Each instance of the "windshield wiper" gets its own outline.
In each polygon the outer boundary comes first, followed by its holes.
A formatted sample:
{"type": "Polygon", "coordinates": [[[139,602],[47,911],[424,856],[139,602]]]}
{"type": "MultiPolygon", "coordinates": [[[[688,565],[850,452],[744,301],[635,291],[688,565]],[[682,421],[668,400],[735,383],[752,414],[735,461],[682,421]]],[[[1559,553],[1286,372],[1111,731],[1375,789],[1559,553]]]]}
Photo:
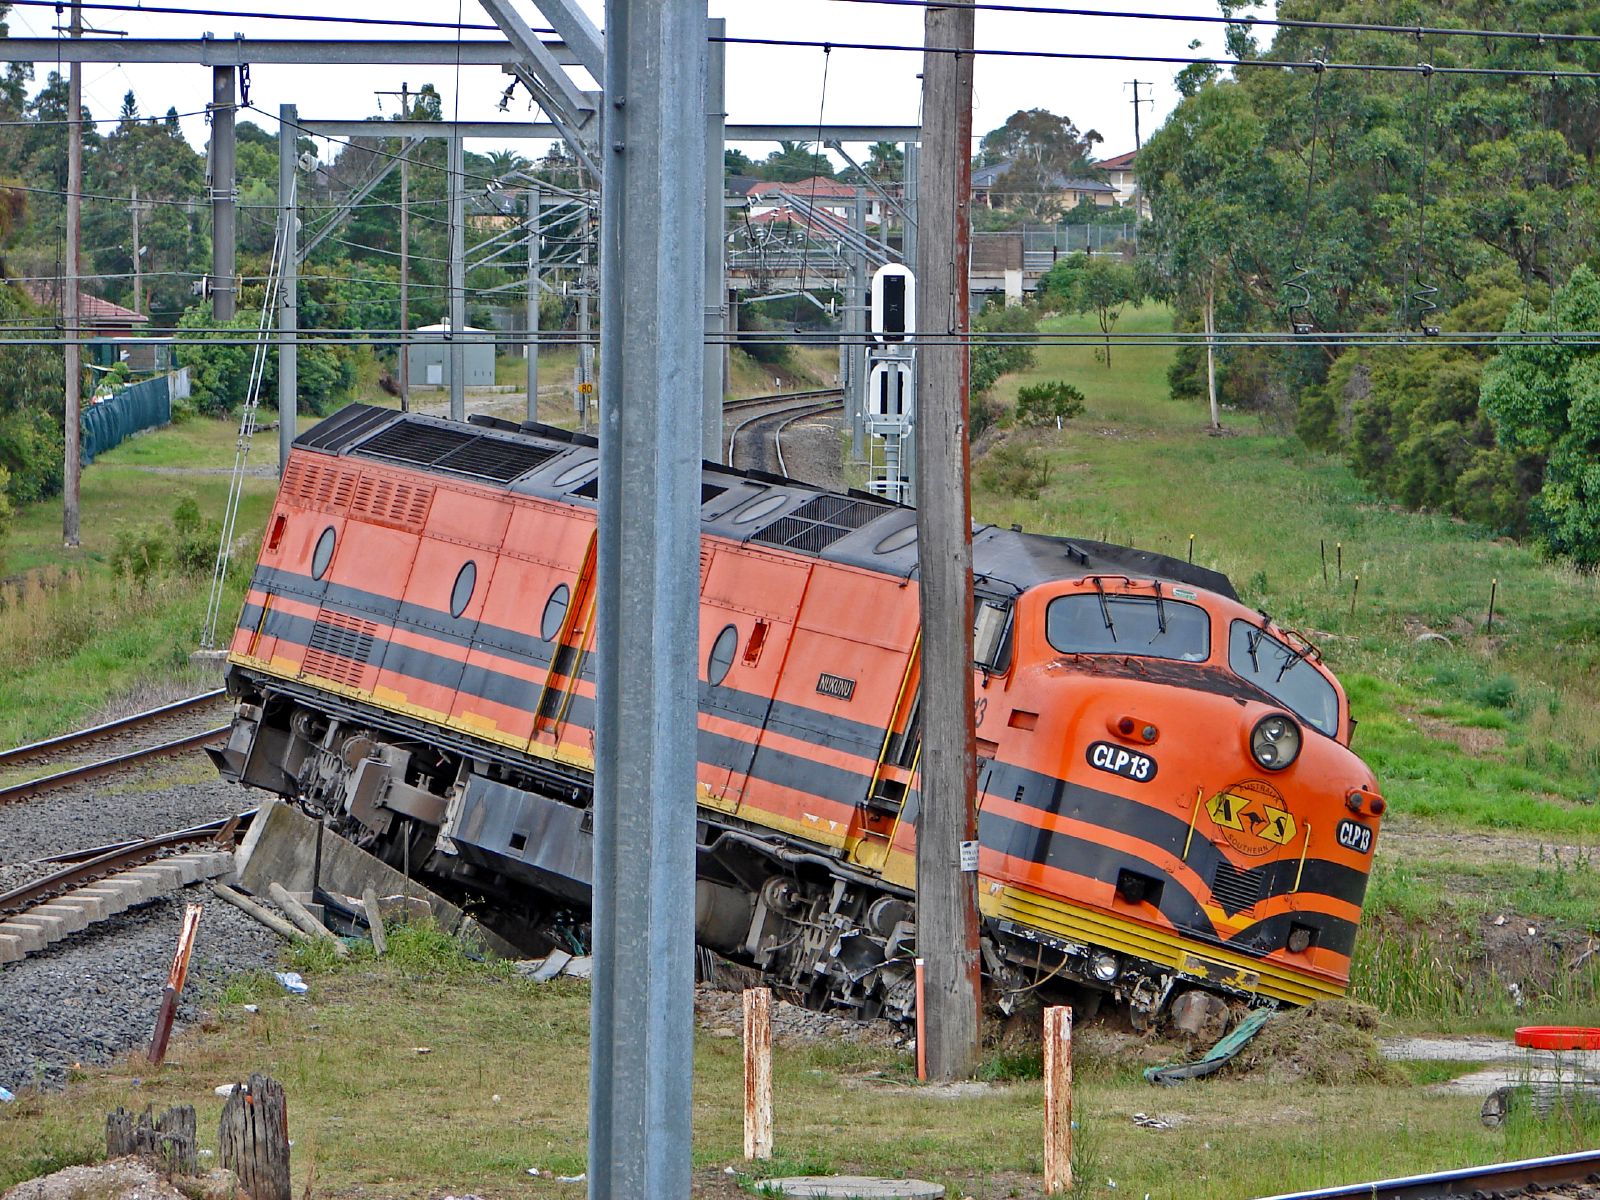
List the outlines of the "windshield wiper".
{"type": "Polygon", "coordinates": [[[1165,635],[1168,631],[1161,584],[1158,580],[1154,585],[1154,590],[1158,621],[1158,629],[1159,635],[1165,635]]]}
{"type": "Polygon", "coordinates": [[[1303,646],[1286,655],[1283,663],[1274,682],[1279,682],[1288,671],[1307,657],[1309,650],[1309,646],[1303,646]]]}
{"type": "Polygon", "coordinates": [[[1265,634],[1265,630],[1257,630],[1246,635],[1247,651],[1255,673],[1259,674],[1261,669],[1257,656],[1257,650],[1260,640],[1265,634]]]}
{"type": "Polygon", "coordinates": [[[1105,628],[1109,631],[1113,643],[1117,641],[1114,623],[1110,615],[1107,597],[1104,589],[1103,582],[1099,577],[1095,577],[1093,581],[1097,591],[1100,609],[1105,628]]]}

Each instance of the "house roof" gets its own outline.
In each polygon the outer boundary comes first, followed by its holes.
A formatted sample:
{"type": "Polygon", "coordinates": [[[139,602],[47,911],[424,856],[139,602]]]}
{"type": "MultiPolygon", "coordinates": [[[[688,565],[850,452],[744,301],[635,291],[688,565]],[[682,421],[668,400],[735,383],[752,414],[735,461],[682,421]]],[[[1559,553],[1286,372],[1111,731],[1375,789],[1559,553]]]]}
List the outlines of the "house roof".
{"type": "Polygon", "coordinates": [[[787,222],[829,236],[837,236],[846,231],[847,225],[842,219],[820,208],[815,210],[815,218],[809,219],[783,205],[767,211],[753,214],[748,218],[751,224],[760,225],[787,222]]]}
{"type": "Polygon", "coordinates": [[[1104,170],[1132,170],[1138,151],[1136,150],[1095,162],[1095,167],[1104,170]]]}
{"type": "Polygon", "coordinates": [[[837,180],[821,177],[812,178],[793,182],[762,181],[750,187],[748,194],[757,197],[780,191],[809,200],[813,196],[820,198],[854,198],[857,189],[837,180]]]}
{"type": "MultiPolygon", "coordinates": [[[[1048,178],[1049,186],[1062,191],[1109,193],[1116,191],[1111,185],[1100,180],[1085,178],[1067,178],[1055,173],[1048,178]]],[[[1009,160],[986,167],[975,169],[972,173],[972,187],[977,188],[994,188],[1000,179],[1014,164],[1009,160]]]]}
{"type": "MultiPolygon", "coordinates": [[[[81,290],[78,294],[80,320],[87,324],[149,324],[150,317],[81,290]]],[[[47,280],[31,282],[23,286],[35,303],[53,307],[59,303],[59,288],[56,282],[47,280]]]]}

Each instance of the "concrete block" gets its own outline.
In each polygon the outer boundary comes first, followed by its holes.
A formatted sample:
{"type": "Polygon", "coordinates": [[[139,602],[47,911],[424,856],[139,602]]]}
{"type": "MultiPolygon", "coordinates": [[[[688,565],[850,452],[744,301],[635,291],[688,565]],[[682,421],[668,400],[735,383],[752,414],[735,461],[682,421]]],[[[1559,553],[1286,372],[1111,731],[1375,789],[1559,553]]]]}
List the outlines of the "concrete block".
{"type": "Polygon", "coordinates": [[[31,928],[37,932],[45,946],[66,937],[69,931],[61,918],[48,915],[41,909],[34,909],[27,913],[10,918],[6,923],[8,930],[31,928]]]}
{"type": "Polygon", "coordinates": [[[18,931],[9,930],[5,925],[0,925],[0,964],[19,961],[32,950],[31,938],[18,931]]]}
{"type": "Polygon", "coordinates": [[[157,864],[179,872],[184,886],[199,882],[203,878],[196,855],[179,855],[163,859],[157,864]]]}
{"type": "MultiPolygon", "coordinates": [[[[277,882],[291,893],[311,891],[315,864],[318,823],[280,800],[268,798],[261,806],[235,856],[238,886],[256,896],[266,897],[270,883],[277,882]]],[[[322,838],[321,885],[330,891],[358,897],[370,885],[381,899],[400,894],[424,901],[442,929],[477,938],[491,954],[517,959],[524,955],[508,941],[470,921],[460,908],[342,838],[329,834],[322,838]]]]}
{"type": "Polygon", "coordinates": [[[93,887],[76,889],[72,894],[74,901],[95,902],[100,905],[102,912],[101,919],[115,915],[125,910],[130,904],[126,889],[120,887],[102,884],[93,887]]]}
{"type": "Polygon", "coordinates": [[[74,904],[64,899],[58,899],[47,903],[33,910],[37,914],[61,921],[67,933],[75,933],[88,926],[91,919],[86,907],[74,904]]]}
{"type": "Polygon", "coordinates": [[[14,925],[10,922],[2,922],[0,926],[0,938],[7,938],[22,947],[22,954],[31,954],[36,950],[45,950],[45,935],[30,925],[14,925]]]}
{"type": "Polygon", "coordinates": [[[224,879],[234,872],[234,854],[230,851],[213,851],[200,853],[195,856],[203,879],[224,879]]]}
{"type": "Polygon", "coordinates": [[[153,899],[165,890],[165,878],[145,873],[141,870],[125,872],[110,877],[102,882],[101,886],[114,889],[120,893],[124,901],[124,908],[137,906],[153,899]]]}

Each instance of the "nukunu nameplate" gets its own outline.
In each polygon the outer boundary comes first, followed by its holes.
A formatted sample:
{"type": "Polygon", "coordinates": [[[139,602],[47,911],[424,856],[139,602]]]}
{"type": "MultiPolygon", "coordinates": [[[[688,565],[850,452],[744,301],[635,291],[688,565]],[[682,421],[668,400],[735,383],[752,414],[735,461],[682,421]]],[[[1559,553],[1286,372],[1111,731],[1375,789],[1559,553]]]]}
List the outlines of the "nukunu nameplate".
{"type": "Polygon", "coordinates": [[[851,700],[856,683],[854,679],[841,677],[826,673],[821,673],[815,690],[821,694],[845,701],[851,700]]]}

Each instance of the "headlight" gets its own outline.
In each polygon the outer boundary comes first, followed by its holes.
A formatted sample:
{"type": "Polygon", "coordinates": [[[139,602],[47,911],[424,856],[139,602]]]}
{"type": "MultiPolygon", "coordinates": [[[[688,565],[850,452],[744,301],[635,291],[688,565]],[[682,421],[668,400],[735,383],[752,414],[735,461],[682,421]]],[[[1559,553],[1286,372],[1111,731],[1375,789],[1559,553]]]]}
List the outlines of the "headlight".
{"type": "Polygon", "coordinates": [[[1090,964],[1091,972],[1098,981],[1109,983],[1115,980],[1120,970],[1120,964],[1114,955],[1102,952],[1093,957],[1090,964]]]}
{"type": "Polygon", "coordinates": [[[1302,740],[1299,728],[1293,720],[1285,714],[1275,713],[1262,718],[1253,728],[1250,738],[1251,753],[1259,765],[1268,770],[1278,771],[1286,768],[1294,762],[1300,752],[1302,740]]]}

